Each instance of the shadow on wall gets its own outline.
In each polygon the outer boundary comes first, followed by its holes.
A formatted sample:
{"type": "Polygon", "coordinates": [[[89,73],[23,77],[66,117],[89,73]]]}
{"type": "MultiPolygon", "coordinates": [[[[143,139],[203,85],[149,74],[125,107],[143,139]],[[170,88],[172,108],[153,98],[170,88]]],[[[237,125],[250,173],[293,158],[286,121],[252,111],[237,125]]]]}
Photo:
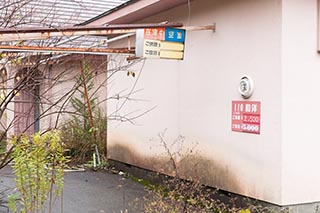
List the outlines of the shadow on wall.
{"type": "MultiPolygon", "coordinates": [[[[242,192],[240,185],[237,180],[237,176],[231,171],[226,167],[219,165],[218,161],[215,161],[196,154],[188,154],[182,157],[180,161],[176,162],[178,175],[183,178],[197,180],[206,185],[220,188],[226,190],[232,191],[238,193],[242,192]]],[[[169,157],[163,156],[156,156],[150,157],[144,156],[140,154],[135,150],[126,146],[117,144],[109,147],[108,158],[143,168],[158,172],[169,175],[174,175],[175,173],[173,164],[169,157]]]]}

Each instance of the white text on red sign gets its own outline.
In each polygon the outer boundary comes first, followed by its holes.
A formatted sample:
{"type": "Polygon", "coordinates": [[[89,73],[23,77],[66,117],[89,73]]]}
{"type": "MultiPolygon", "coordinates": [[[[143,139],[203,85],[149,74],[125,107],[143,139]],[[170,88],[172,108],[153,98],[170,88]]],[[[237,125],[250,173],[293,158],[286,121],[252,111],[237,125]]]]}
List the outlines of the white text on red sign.
{"type": "Polygon", "coordinates": [[[232,101],[232,131],[249,133],[260,134],[261,114],[260,116],[261,110],[261,104],[260,102],[248,101],[232,101]]]}

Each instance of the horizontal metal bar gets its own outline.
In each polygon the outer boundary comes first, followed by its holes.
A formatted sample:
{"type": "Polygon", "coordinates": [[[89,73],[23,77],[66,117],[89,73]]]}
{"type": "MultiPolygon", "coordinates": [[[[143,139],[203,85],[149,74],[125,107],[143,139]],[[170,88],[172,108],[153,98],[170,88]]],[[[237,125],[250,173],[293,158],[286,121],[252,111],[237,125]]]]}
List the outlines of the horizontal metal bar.
{"type": "Polygon", "coordinates": [[[130,33],[122,35],[109,39],[105,40],[105,43],[108,43],[106,44],[111,43],[122,39],[127,38],[131,36],[135,35],[135,33],[130,33]]]}
{"type": "Polygon", "coordinates": [[[215,23],[211,25],[199,26],[192,26],[180,27],[181,29],[185,29],[187,31],[192,31],[207,30],[212,30],[214,33],[216,30],[216,25],[215,23]]]}
{"type": "Polygon", "coordinates": [[[66,32],[75,31],[73,32],[82,31],[105,31],[120,30],[135,29],[148,28],[169,27],[181,27],[184,25],[181,23],[169,23],[165,22],[163,23],[153,23],[131,24],[116,24],[104,26],[73,26],[69,27],[53,28],[21,28],[0,28],[0,34],[24,33],[39,33],[58,32],[66,32]]]}
{"type": "Polygon", "coordinates": [[[94,30],[74,31],[53,32],[42,32],[22,33],[0,33],[0,41],[14,41],[33,40],[38,40],[47,39],[51,37],[73,36],[92,35],[107,35],[118,34],[135,33],[136,29],[116,29],[114,30],[94,30]]]}
{"type": "Polygon", "coordinates": [[[120,25],[98,26],[92,26],[70,27],[57,29],[53,28],[26,28],[14,29],[8,28],[0,29],[0,41],[10,41],[33,40],[38,40],[47,39],[51,37],[74,36],[99,35],[129,34],[134,34],[136,31],[136,29],[150,28],[163,27],[178,27],[182,29],[186,29],[188,31],[211,30],[215,33],[216,28],[215,24],[203,26],[192,26],[182,27],[182,24],[178,23],[161,23],[159,24],[134,24],[120,25]]]}
{"type": "Polygon", "coordinates": [[[135,33],[137,29],[149,28],[168,27],[181,27],[184,25],[180,23],[158,23],[156,24],[152,23],[147,24],[125,24],[119,25],[97,26],[77,26],[73,27],[51,28],[0,28],[0,41],[12,41],[35,40],[40,40],[47,39],[51,37],[73,36],[96,35],[111,35],[118,34],[135,33]]]}
{"type": "Polygon", "coordinates": [[[0,51],[21,52],[43,52],[64,53],[70,53],[91,54],[99,55],[120,54],[126,54],[131,55],[135,53],[134,49],[130,50],[126,48],[108,48],[104,49],[96,48],[74,48],[54,47],[48,47],[28,46],[12,46],[0,45],[0,51]]]}

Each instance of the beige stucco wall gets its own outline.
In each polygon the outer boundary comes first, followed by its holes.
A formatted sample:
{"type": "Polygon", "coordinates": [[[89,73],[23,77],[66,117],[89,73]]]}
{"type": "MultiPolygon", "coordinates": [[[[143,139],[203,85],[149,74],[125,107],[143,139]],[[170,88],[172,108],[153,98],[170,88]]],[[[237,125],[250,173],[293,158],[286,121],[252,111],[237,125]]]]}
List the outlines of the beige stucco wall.
{"type": "Polygon", "coordinates": [[[61,124],[67,115],[59,114],[59,112],[62,106],[65,105],[64,109],[61,110],[67,109],[68,103],[69,102],[63,103],[67,100],[67,96],[74,84],[74,78],[77,66],[72,63],[63,63],[63,62],[59,65],[55,64],[52,66],[42,66],[41,68],[47,77],[47,79],[40,86],[40,97],[42,97],[41,103],[42,101],[43,103],[40,108],[40,114],[46,113],[45,118],[40,119],[40,129],[43,130],[54,128],[60,123],[61,124]],[[61,100],[61,102],[57,103],[58,100],[61,100]]]}
{"type": "MultiPolygon", "coordinates": [[[[188,24],[188,9],[187,4],[140,22],[180,21],[190,25],[207,25],[213,23],[217,24],[217,32],[204,31],[187,32],[185,52],[185,59],[181,61],[159,60],[147,60],[142,70],[136,68],[139,78],[134,89],[143,89],[134,96],[145,101],[130,102],[126,108],[127,112],[138,110],[147,110],[155,106],[152,111],[136,119],[135,125],[128,123],[109,122],[109,139],[110,157],[146,168],[167,171],[162,169],[170,164],[165,158],[165,151],[160,142],[158,134],[166,130],[164,138],[169,145],[181,135],[185,140],[180,140],[171,148],[172,152],[177,152],[181,148],[185,149],[194,147],[190,160],[179,163],[179,170],[183,175],[201,179],[205,183],[234,192],[275,203],[281,204],[281,63],[281,19],[282,5],[280,0],[197,0],[191,2],[191,16],[188,24]],[[261,101],[261,135],[231,132],[231,101],[236,100],[243,100],[237,91],[240,77],[247,74],[253,78],[255,85],[255,92],[250,100],[261,101]]],[[[124,74],[116,77],[109,89],[109,95],[115,94],[122,88],[131,88],[137,79],[128,77],[124,74]]],[[[108,110],[114,110],[117,103],[110,101],[108,110]]]]}
{"type": "Polygon", "coordinates": [[[320,115],[319,113],[320,103],[319,95],[320,87],[319,81],[320,77],[320,56],[317,52],[317,0],[283,0],[282,43],[282,80],[283,84],[282,91],[282,193],[282,203],[289,204],[312,202],[320,200],[320,186],[319,182],[320,178],[318,154],[320,147],[319,125],[320,115]]]}
{"type": "Polygon", "coordinates": [[[46,79],[41,86],[40,91],[43,103],[40,108],[41,112],[44,117],[40,121],[40,126],[41,130],[58,127],[66,121],[75,110],[70,103],[70,97],[80,97],[79,91],[75,91],[76,82],[81,73],[80,64],[81,66],[82,61],[89,66],[89,71],[93,72],[94,78],[94,87],[89,93],[89,95],[97,98],[101,109],[104,113],[106,110],[106,88],[107,56],[91,56],[89,55],[84,57],[77,55],[61,58],[59,63],[48,66],[41,67],[47,78],[46,79]]]}

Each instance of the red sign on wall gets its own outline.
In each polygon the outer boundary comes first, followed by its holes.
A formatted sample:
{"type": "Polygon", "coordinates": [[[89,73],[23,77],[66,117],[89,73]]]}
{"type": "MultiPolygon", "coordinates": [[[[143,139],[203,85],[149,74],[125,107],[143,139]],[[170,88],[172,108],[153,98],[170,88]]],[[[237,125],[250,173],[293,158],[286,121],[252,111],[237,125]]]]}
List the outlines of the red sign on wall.
{"type": "Polygon", "coordinates": [[[256,134],[260,134],[260,119],[261,107],[261,103],[256,101],[232,101],[232,131],[251,133],[256,134]]]}
{"type": "Polygon", "coordinates": [[[166,29],[164,28],[148,28],[144,29],[144,39],[153,40],[165,40],[165,35],[166,29]]]}

